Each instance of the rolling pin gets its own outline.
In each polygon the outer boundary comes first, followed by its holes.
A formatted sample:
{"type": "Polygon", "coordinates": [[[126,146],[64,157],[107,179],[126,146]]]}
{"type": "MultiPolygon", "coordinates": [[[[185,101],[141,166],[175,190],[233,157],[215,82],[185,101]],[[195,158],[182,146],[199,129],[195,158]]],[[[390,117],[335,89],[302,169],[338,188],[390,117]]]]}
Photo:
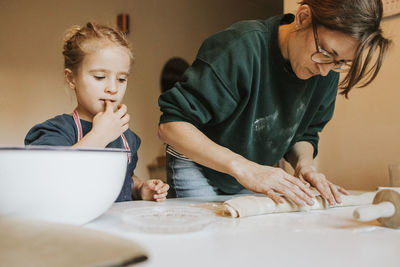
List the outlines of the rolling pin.
{"type": "Polygon", "coordinates": [[[385,189],[378,192],[374,197],[373,204],[363,207],[356,208],[353,213],[354,218],[360,221],[371,221],[377,219],[383,226],[396,229],[400,229],[400,192],[393,190],[389,189],[385,189]]]}

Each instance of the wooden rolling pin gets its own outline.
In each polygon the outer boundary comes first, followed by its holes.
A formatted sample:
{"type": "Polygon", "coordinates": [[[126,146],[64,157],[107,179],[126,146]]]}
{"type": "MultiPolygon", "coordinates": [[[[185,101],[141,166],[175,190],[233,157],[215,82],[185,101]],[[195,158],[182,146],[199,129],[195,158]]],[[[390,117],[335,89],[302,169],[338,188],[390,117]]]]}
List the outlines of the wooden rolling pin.
{"type": "Polygon", "coordinates": [[[371,221],[377,219],[383,226],[396,229],[400,229],[400,192],[393,190],[389,189],[385,189],[378,192],[374,197],[373,204],[363,207],[356,208],[353,213],[354,218],[360,221],[371,221]]]}

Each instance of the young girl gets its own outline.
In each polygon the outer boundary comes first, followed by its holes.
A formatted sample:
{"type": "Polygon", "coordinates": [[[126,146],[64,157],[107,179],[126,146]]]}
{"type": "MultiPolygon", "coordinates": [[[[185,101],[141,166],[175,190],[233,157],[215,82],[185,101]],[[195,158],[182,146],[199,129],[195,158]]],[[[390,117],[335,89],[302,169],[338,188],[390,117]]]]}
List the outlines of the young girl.
{"type": "Polygon", "coordinates": [[[169,186],[160,180],[149,180],[142,182],[133,173],[138,160],[137,151],[140,145],[140,138],[128,128],[129,116],[126,105],[121,104],[126,90],[128,77],[133,57],[126,39],[121,33],[109,27],[88,23],[84,28],[77,27],[70,30],[66,35],[63,52],[64,58],[64,73],[67,84],[75,92],[77,100],[77,107],[71,115],[64,114],[55,117],[33,127],[28,133],[25,139],[25,145],[42,145],[102,148],[124,148],[130,151],[126,175],[123,187],[116,201],[128,201],[134,199],[161,201],[165,200],[169,186]]]}

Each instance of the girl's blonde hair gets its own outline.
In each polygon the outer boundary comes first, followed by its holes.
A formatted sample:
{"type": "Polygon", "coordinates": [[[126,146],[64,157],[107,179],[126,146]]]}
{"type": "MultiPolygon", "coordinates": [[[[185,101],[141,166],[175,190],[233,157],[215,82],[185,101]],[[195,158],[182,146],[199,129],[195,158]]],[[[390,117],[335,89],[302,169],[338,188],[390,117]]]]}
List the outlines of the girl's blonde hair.
{"type": "Polygon", "coordinates": [[[95,41],[102,42],[105,44],[110,43],[118,45],[127,48],[128,53],[131,59],[131,62],[133,62],[133,56],[128,42],[125,35],[120,31],[107,26],[101,25],[96,24],[89,21],[84,27],[74,26],[65,33],[63,50],[64,62],[64,68],[67,68],[74,72],[76,72],[80,65],[84,57],[89,51],[85,45],[89,42],[95,41]]]}

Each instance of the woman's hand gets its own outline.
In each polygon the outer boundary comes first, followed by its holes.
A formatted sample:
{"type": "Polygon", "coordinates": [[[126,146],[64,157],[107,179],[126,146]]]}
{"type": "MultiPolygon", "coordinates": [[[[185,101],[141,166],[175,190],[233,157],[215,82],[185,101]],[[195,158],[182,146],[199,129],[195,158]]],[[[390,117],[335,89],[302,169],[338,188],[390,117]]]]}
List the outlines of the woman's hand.
{"type": "Polygon", "coordinates": [[[162,182],[161,180],[157,179],[154,179],[150,180],[145,180],[139,188],[139,194],[142,200],[147,200],[160,202],[165,200],[169,189],[169,185],[162,182]]]}
{"type": "Polygon", "coordinates": [[[105,101],[105,111],[97,113],[93,119],[93,127],[91,131],[93,136],[101,140],[105,143],[105,146],[116,139],[129,128],[129,124],[130,117],[127,113],[127,109],[126,105],[122,104],[118,105],[116,110],[114,113],[114,105],[109,101],[105,101]]]}
{"type": "Polygon", "coordinates": [[[249,166],[237,176],[235,176],[242,185],[248,189],[257,193],[262,193],[269,197],[277,203],[283,203],[282,195],[300,206],[309,205],[314,205],[312,198],[313,194],[308,185],[299,179],[287,173],[283,170],[284,169],[261,165],[254,163],[249,163],[249,166]]]}
{"type": "Polygon", "coordinates": [[[308,182],[318,190],[323,198],[324,198],[328,201],[331,206],[337,203],[341,204],[341,199],[340,194],[348,195],[349,193],[343,188],[334,184],[327,180],[325,175],[317,171],[315,167],[311,165],[306,166],[298,167],[295,172],[295,176],[308,182]]]}

